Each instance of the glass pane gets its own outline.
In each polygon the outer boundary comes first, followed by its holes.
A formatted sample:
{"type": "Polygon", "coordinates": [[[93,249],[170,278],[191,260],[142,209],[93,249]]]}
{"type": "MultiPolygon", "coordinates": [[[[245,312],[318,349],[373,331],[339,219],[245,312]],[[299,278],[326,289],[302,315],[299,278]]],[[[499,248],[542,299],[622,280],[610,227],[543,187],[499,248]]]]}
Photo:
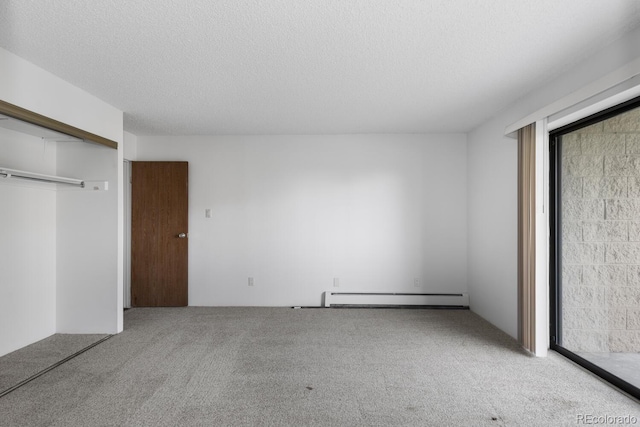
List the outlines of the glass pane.
{"type": "Polygon", "coordinates": [[[640,388],[640,107],[614,117],[562,136],[560,145],[561,179],[560,225],[561,229],[560,257],[561,279],[560,293],[561,309],[560,345],[640,388]]]}

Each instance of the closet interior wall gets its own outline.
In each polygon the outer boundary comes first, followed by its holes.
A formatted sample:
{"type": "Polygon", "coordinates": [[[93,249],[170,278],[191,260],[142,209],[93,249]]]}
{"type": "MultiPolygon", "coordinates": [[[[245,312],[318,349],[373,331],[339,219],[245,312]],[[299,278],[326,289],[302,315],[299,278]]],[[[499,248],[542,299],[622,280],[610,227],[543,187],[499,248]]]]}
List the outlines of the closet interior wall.
{"type": "MultiPolygon", "coordinates": [[[[56,185],[28,181],[0,179],[0,233],[2,240],[0,247],[0,356],[56,333],[56,204],[56,185]]],[[[25,170],[54,175],[56,171],[56,143],[0,127],[0,165],[25,170]]]]}

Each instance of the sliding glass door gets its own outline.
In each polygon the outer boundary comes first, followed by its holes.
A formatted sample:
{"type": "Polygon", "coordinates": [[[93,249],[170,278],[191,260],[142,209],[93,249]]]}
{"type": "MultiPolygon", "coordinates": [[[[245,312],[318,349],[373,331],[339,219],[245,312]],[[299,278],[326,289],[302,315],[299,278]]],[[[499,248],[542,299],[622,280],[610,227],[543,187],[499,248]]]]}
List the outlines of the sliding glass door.
{"type": "Polygon", "coordinates": [[[640,398],[640,101],[635,100],[555,131],[550,136],[552,155],[553,218],[552,239],[555,243],[552,249],[553,274],[552,279],[552,348],[564,354],[640,398]]]}

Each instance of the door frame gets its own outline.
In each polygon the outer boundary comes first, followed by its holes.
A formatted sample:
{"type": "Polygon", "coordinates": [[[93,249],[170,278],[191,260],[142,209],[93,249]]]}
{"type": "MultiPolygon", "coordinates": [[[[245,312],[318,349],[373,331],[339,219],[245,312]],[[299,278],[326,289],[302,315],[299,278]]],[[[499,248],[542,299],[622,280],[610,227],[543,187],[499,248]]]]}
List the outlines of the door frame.
{"type": "Polygon", "coordinates": [[[123,252],[124,256],[123,271],[124,269],[123,292],[123,305],[124,309],[131,308],[131,220],[132,210],[131,187],[131,161],[124,159],[123,175],[124,221],[124,238],[123,242],[124,248],[123,252]]]}
{"type": "Polygon", "coordinates": [[[562,287],[561,272],[562,266],[560,249],[562,242],[561,201],[562,168],[560,151],[562,143],[560,136],[616,116],[632,109],[640,107],[640,96],[584,118],[549,132],[549,211],[549,335],[550,349],[559,353],[635,398],[640,400],[640,389],[619,377],[562,346],[562,301],[561,297],[562,287]]]}

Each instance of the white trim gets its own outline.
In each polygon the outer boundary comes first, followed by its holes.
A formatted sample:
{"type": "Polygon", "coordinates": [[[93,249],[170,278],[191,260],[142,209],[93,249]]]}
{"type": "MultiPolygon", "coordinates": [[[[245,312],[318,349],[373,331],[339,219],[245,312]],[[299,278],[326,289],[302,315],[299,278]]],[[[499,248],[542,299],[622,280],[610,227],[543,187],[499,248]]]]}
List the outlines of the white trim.
{"type": "Polygon", "coordinates": [[[329,307],[336,304],[351,305],[413,305],[436,306],[444,306],[469,307],[469,299],[468,294],[464,293],[458,294],[431,294],[384,292],[378,291],[341,291],[332,290],[324,292],[324,307],[329,307]]]}
{"type": "Polygon", "coordinates": [[[123,250],[124,254],[124,264],[123,268],[124,272],[123,277],[123,308],[131,308],[131,162],[128,160],[123,160],[123,184],[124,218],[124,246],[123,250]]]}
{"type": "Polygon", "coordinates": [[[549,145],[547,123],[546,119],[536,121],[535,175],[536,179],[535,188],[535,225],[536,229],[535,246],[535,349],[535,356],[546,357],[549,346],[549,308],[548,291],[549,287],[548,258],[549,236],[549,187],[548,182],[549,172],[549,145]]]}
{"type": "Polygon", "coordinates": [[[547,129],[549,132],[582,119],[640,96],[640,75],[638,75],[602,93],[597,96],[576,105],[570,108],[557,113],[549,117],[547,129]]]}
{"type": "Polygon", "coordinates": [[[505,128],[505,135],[514,137],[514,133],[523,127],[542,119],[547,118],[593,98],[632,79],[640,74],[640,58],[637,58],[616,70],[554,102],[519,120],[505,128]]]}

